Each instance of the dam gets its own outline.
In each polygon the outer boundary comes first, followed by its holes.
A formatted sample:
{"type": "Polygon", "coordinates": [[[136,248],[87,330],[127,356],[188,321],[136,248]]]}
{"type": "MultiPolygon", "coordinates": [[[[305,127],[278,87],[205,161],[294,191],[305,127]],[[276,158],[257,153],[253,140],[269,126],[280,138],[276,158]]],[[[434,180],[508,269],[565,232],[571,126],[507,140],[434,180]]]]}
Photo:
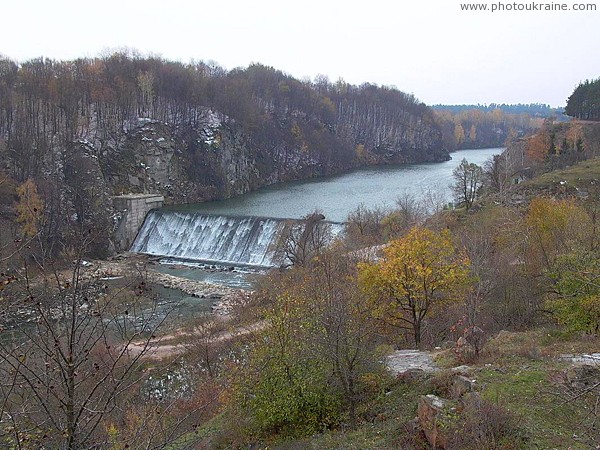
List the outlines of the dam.
{"type": "MultiPolygon", "coordinates": [[[[205,214],[204,213],[155,209],[148,213],[131,248],[133,252],[178,259],[185,261],[197,261],[223,265],[239,265],[259,267],[277,267],[285,263],[285,257],[279,249],[282,238],[292,227],[301,227],[304,223],[296,219],[287,219],[249,216],[232,216],[205,214]]],[[[341,223],[321,221],[318,226],[325,227],[332,237],[339,234],[344,227],[341,223]]]]}

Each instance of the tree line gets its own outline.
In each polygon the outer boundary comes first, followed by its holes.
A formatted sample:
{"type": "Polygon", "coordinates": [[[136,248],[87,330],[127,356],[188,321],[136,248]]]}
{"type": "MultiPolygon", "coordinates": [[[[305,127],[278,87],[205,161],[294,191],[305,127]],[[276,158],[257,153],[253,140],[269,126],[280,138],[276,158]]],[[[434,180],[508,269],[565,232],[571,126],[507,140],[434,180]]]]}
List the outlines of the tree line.
{"type": "Polygon", "coordinates": [[[579,84],[568,99],[565,111],[566,114],[572,117],[583,120],[600,120],[600,78],[593,80],[587,80],[579,84]]]}
{"type": "Polygon", "coordinates": [[[526,104],[520,104],[491,103],[489,104],[470,104],[448,105],[436,104],[438,105],[432,105],[433,110],[448,111],[456,113],[472,110],[479,110],[485,112],[490,112],[498,109],[507,114],[526,114],[535,117],[548,118],[563,115],[563,108],[554,108],[547,104],[534,103],[526,104]]]}
{"type": "Polygon", "coordinates": [[[354,157],[355,145],[361,144],[373,149],[387,144],[384,137],[368,131],[363,136],[355,129],[356,115],[365,115],[364,121],[378,127],[392,126],[397,130],[395,136],[419,133],[421,120],[425,122],[434,135],[438,133],[431,110],[411,95],[389,88],[372,85],[353,86],[341,81],[332,84],[326,77],[319,77],[314,81],[300,81],[278,70],[258,64],[228,71],[215,64],[200,62],[184,63],[168,61],[157,57],[145,57],[129,52],[121,52],[99,58],[84,58],[68,61],[39,58],[20,63],[4,58],[0,58],[0,131],[14,177],[21,182],[47,169],[47,159],[57,164],[54,149],[68,146],[91,132],[108,142],[133,119],[146,117],[176,125],[198,125],[207,107],[216,111],[251,134],[258,145],[273,145],[273,141],[292,140],[300,135],[314,155],[327,154],[341,162],[354,157]],[[336,128],[344,128],[355,136],[356,142],[340,140],[343,129],[336,133],[336,128]],[[291,132],[295,124],[297,134],[291,132]]]}
{"type": "Polygon", "coordinates": [[[491,108],[458,108],[434,107],[435,112],[442,127],[445,141],[450,143],[456,149],[503,147],[507,141],[531,134],[542,125],[544,119],[526,112],[518,113],[509,112],[499,107],[491,108]]]}

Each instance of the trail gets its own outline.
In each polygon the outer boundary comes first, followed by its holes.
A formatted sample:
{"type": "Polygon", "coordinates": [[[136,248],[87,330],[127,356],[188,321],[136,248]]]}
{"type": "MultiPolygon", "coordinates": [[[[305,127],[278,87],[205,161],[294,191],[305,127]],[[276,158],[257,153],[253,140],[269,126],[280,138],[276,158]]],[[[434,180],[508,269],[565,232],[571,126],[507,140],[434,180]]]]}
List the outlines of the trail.
{"type": "MultiPolygon", "coordinates": [[[[180,355],[190,348],[193,344],[182,342],[168,343],[175,340],[179,340],[187,338],[192,338],[203,334],[202,329],[190,332],[178,332],[156,338],[150,341],[147,347],[147,341],[142,341],[132,342],[128,347],[128,351],[131,356],[136,356],[146,350],[142,358],[158,360],[180,355]]],[[[263,330],[267,325],[265,321],[260,321],[249,325],[238,327],[230,331],[226,331],[219,333],[212,337],[207,339],[206,343],[210,345],[228,341],[236,338],[254,333],[263,330]]]]}

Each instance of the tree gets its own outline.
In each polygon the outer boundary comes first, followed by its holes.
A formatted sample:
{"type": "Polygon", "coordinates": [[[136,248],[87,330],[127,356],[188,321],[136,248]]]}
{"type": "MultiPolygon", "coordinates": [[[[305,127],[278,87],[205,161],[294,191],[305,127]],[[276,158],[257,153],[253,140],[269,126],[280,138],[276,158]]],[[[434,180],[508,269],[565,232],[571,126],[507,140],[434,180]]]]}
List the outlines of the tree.
{"type": "Polygon", "coordinates": [[[490,191],[499,194],[502,198],[511,184],[511,178],[514,173],[514,164],[507,152],[503,152],[502,154],[493,156],[486,161],[484,165],[485,185],[490,191]]]}
{"type": "Polygon", "coordinates": [[[477,137],[477,130],[475,125],[473,124],[470,129],[469,134],[469,139],[471,143],[474,143],[476,141],[477,137]]]}
{"type": "Polygon", "coordinates": [[[573,117],[584,120],[600,120],[600,78],[592,81],[588,80],[579,84],[568,99],[565,109],[566,114],[573,117]]]}
{"type": "Polygon", "coordinates": [[[483,171],[481,167],[473,163],[470,163],[464,158],[459,165],[453,171],[453,177],[455,181],[452,188],[458,203],[465,206],[468,211],[476,199],[483,182],[483,171]]]}
{"type": "Polygon", "coordinates": [[[23,235],[29,238],[33,237],[38,233],[44,213],[43,207],[43,203],[38,193],[36,185],[32,179],[29,179],[16,189],[19,197],[19,200],[17,204],[17,221],[22,224],[23,235]]]}
{"type": "Polygon", "coordinates": [[[380,242],[382,238],[382,222],[385,215],[384,211],[377,207],[370,209],[366,208],[362,202],[357,208],[349,213],[346,222],[346,227],[345,232],[351,242],[355,243],[359,246],[365,246],[374,245],[380,242]]]}
{"type": "Polygon", "coordinates": [[[461,300],[461,289],[465,287],[469,279],[469,260],[463,253],[456,250],[447,231],[437,232],[415,226],[405,237],[392,241],[386,249],[384,259],[376,264],[366,263],[360,264],[360,281],[366,295],[371,299],[375,316],[401,328],[412,330],[415,346],[420,347],[424,321],[428,315],[437,312],[442,306],[461,300]]]}
{"type": "Polygon", "coordinates": [[[356,406],[366,393],[365,375],[379,372],[380,367],[373,337],[376,332],[368,313],[368,305],[356,284],[356,264],[339,250],[333,249],[323,253],[309,264],[295,267],[283,274],[275,274],[260,295],[265,297],[267,314],[265,329],[250,357],[251,374],[244,377],[242,387],[249,413],[262,430],[286,431],[298,434],[312,433],[338,423],[346,412],[351,428],[357,424],[356,406]]]}
{"type": "Polygon", "coordinates": [[[542,164],[550,153],[552,145],[549,130],[543,129],[528,139],[525,153],[530,163],[537,165],[542,164]]]}
{"type": "Polygon", "coordinates": [[[288,261],[293,265],[303,265],[309,262],[313,258],[321,253],[332,240],[331,225],[323,221],[325,217],[321,212],[316,211],[303,218],[299,223],[293,222],[288,223],[282,235],[278,244],[278,250],[282,252],[284,257],[284,261],[288,261]]]}
{"type": "Polygon", "coordinates": [[[460,123],[456,123],[454,130],[454,138],[456,142],[457,147],[459,147],[464,143],[465,139],[465,133],[464,129],[460,123]]]}
{"type": "Polygon", "coordinates": [[[552,272],[556,259],[562,254],[566,254],[579,249],[590,249],[593,245],[593,225],[588,212],[573,200],[557,200],[546,198],[534,198],[531,202],[524,222],[526,227],[527,241],[527,259],[530,267],[541,268],[552,272]]]}
{"type": "Polygon", "coordinates": [[[66,275],[64,271],[47,272],[48,268],[37,268],[43,272],[33,280],[24,257],[25,272],[9,286],[10,292],[2,299],[4,308],[0,349],[0,445],[21,449],[48,448],[70,450],[86,448],[102,449],[109,448],[109,429],[128,420],[127,413],[143,402],[150,416],[136,415],[136,422],[156,425],[152,433],[136,432],[130,439],[125,437],[119,443],[127,448],[157,448],[178,438],[183,431],[190,432],[189,416],[181,414],[174,420],[156,423],[157,411],[169,412],[176,400],[161,401],[144,395],[144,384],[150,377],[145,368],[144,356],[151,349],[151,339],[164,319],[156,314],[157,303],[150,299],[143,279],[114,290],[109,289],[106,282],[84,274],[81,257],[88,242],[84,241],[72,271],[66,275]]]}
{"type": "Polygon", "coordinates": [[[595,252],[572,252],[558,258],[554,271],[550,274],[553,281],[553,291],[549,296],[548,306],[558,322],[564,325],[570,330],[597,334],[600,329],[600,260],[595,252]]]}

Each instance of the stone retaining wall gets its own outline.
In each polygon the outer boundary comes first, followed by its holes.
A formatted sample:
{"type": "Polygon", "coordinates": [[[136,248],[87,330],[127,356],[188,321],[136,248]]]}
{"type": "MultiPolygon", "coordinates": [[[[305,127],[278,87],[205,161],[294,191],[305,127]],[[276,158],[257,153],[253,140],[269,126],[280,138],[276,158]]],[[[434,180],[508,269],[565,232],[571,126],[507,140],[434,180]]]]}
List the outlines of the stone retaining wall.
{"type": "Polygon", "coordinates": [[[115,197],[113,197],[113,205],[121,214],[121,218],[114,236],[116,250],[120,252],[129,250],[148,212],[153,209],[163,207],[164,198],[162,195],[150,194],[128,194],[115,197]]]}

